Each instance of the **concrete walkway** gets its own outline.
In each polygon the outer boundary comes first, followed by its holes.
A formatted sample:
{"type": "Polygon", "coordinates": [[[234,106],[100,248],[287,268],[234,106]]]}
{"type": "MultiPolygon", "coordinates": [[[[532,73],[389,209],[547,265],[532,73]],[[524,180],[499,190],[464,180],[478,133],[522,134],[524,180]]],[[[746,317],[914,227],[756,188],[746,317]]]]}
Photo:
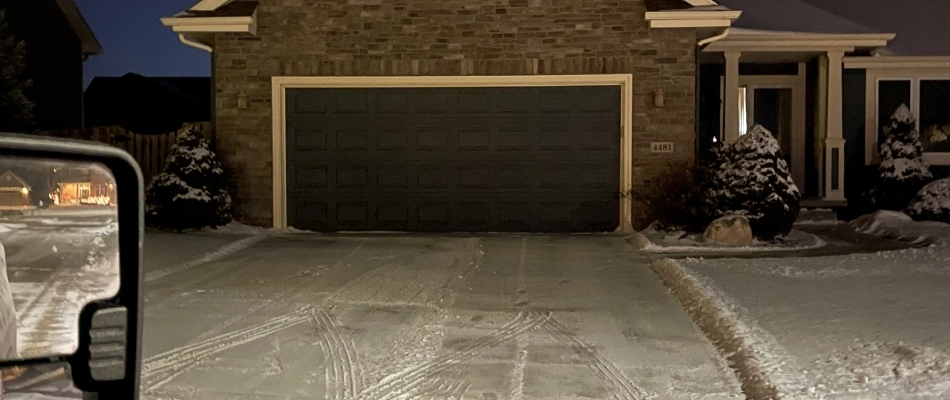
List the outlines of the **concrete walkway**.
{"type": "MultiPolygon", "coordinates": [[[[430,399],[742,399],[736,378],[649,267],[649,257],[634,251],[622,238],[611,236],[348,236],[290,235],[269,237],[213,261],[159,276],[146,286],[143,398],[262,399],[393,399],[397,398],[430,399]]],[[[162,242],[173,238],[148,237],[153,248],[172,248],[162,242]]],[[[169,265],[146,261],[147,268],[168,270],[169,265]]],[[[177,265],[193,265],[175,256],[177,265]]]]}

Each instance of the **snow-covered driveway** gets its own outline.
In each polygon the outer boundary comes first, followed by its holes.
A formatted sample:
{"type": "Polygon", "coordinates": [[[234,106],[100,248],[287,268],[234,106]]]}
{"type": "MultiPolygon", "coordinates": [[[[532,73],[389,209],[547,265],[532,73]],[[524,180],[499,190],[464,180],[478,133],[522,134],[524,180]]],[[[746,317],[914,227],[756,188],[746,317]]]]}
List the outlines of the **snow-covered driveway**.
{"type": "Polygon", "coordinates": [[[440,236],[380,235],[372,236],[272,235],[258,237],[149,234],[146,239],[146,309],[144,349],[143,394],[147,399],[415,399],[608,399],[711,399],[742,398],[734,376],[649,267],[647,257],[638,254],[618,236],[440,236]],[[192,256],[161,257],[180,248],[192,256]]]}

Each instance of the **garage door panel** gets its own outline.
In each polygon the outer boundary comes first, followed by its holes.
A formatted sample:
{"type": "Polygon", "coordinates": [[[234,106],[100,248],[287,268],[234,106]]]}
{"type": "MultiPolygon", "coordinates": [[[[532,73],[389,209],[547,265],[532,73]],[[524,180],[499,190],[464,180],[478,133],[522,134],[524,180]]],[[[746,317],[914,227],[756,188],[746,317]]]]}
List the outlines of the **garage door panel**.
{"type": "Polygon", "coordinates": [[[366,114],[369,110],[369,92],[364,90],[352,89],[341,89],[330,92],[336,95],[334,97],[333,107],[331,111],[332,114],[366,114]]]}
{"type": "Polygon", "coordinates": [[[327,166],[317,166],[295,165],[291,172],[289,181],[294,183],[294,186],[298,188],[317,189],[322,189],[328,187],[327,170],[327,166]]]}
{"type": "Polygon", "coordinates": [[[460,128],[457,133],[457,149],[461,151],[486,151],[492,149],[492,143],[491,139],[492,135],[491,131],[486,127],[480,127],[476,128],[460,128]]]}
{"type": "Polygon", "coordinates": [[[411,132],[405,130],[387,129],[382,129],[375,132],[376,141],[375,145],[376,145],[375,149],[379,151],[405,151],[409,149],[409,146],[412,140],[412,136],[411,132]]]}
{"type": "Polygon", "coordinates": [[[414,106],[414,115],[449,114],[453,112],[458,99],[456,91],[440,90],[419,90],[414,92],[415,96],[411,104],[414,106]]]}
{"type": "Polygon", "coordinates": [[[295,139],[291,142],[289,142],[292,151],[325,151],[328,149],[327,142],[327,135],[326,131],[320,130],[311,130],[291,130],[287,134],[295,139]]]}
{"type": "Polygon", "coordinates": [[[445,151],[449,150],[450,136],[454,133],[447,127],[425,127],[417,129],[416,140],[416,150],[423,151],[445,151]]]}
{"type": "Polygon", "coordinates": [[[389,116],[410,114],[411,110],[409,106],[411,93],[404,90],[388,90],[386,91],[379,91],[375,93],[375,109],[376,113],[389,116]]]}
{"type": "Polygon", "coordinates": [[[343,129],[333,131],[332,134],[335,146],[332,150],[337,151],[357,151],[364,152],[370,150],[369,144],[370,142],[370,133],[365,129],[343,129]]]}
{"type": "Polygon", "coordinates": [[[323,104],[287,108],[288,215],[290,226],[313,230],[504,231],[602,231],[616,228],[619,209],[619,91],[610,87],[552,88],[300,89],[326,93],[321,96],[296,94],[293,101],[327,101],[323,104]],[[316,110],[325,107],[325,114],[294,110],[316,110]],[[587,99],[606,97],[607,101],[587,99]]]}
{"type": "Polygon", "coordinates": [[[444,165],[434,165],[431,164],[420,166],[417,170],[415,182],[418,188],[441,189],[445,189],[449,187],[450,171],[448,166],[444,165]]]}
{"type": "Polygon", "coordinates": [[[457,113],[463,115],[484,115],[492,113],[492,93],[490,89],[472,89],[458,92],[458,100],[457,113]]]}
{"type": "Polygon", "coordinates": [[[491,188],[495,180],[492,173],[492,168],[491,164],[484,163],[482,164],[467,164],[459,165],[457,169],[458,176],[457,183],[457,188],[464,191],[481,189],[486,188],[491,188]]]}
{"type": "Polygon", "coordinates": [[[378,189],[397,189],[404,190],[410,188],[410,167],[403,165],[384,164],[376,168],[376,181],[378,189]]]}
{"type": "Polygon", "coordinates": [[[362,189],[368,187],[370,182],[369,177],[369,165],[346,165],[337,167],[335,171],[336,183],[335,181],[336,187],[343,188],[358,188],[362,189]]]}
{"type": "Polygon", "coordinates": [[[325,114],[327,111],[327,95],[330,93],[325,91],[301,90],[288,90],[288,100],[291,105],[295,115],[308,114],[325,114]]]}

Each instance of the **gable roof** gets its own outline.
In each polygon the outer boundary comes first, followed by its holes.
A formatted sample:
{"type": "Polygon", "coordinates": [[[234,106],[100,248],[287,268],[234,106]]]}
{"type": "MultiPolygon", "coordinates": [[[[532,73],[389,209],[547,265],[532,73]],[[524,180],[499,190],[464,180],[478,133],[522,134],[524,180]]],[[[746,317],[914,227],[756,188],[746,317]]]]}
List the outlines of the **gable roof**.
{"type": "Polygon", "coordinates": [[[73,0],[55,0],[56,5],[60,8],[81,41],[83,55],[97,55],[102,53],[102,46],[94,34],[91,28],[88,24],[75,4],[73,0]]]}
{"type": "Polygon", "coordinates": [[[733,27],[756,30],[813,33],[838,34],[871,34],[885,32],[864,25],[819,8],[800,0],[717,0],[719,4],[734,10],[742,10],[742,15],[734,22],[733,27]]]}
{"type": "Polygon", "coordinates": [[[11,171],[6,171],[4,174],[0,175],[0,187],[15,188],[25,188],[30,189],[30,185],[26,183],[23,179],[18,176],[11,171]]]}

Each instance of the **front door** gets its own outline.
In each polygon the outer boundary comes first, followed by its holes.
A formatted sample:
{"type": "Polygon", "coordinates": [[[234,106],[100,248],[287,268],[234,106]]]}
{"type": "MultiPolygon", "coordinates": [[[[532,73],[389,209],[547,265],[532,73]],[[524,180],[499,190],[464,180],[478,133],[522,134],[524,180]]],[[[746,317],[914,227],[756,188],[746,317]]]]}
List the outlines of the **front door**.
{"type": "Polygon", "coordinates": [[[744,75],[739,78],[739,89],[740,135],[745,133],[757,124],[761,125],[772,133],[778,142],[791,171],[793,180],[803,191],[807,186],[805,173],[806,153],[805,145],[806,109],[805,85],[800,76],[744,75]]]}

